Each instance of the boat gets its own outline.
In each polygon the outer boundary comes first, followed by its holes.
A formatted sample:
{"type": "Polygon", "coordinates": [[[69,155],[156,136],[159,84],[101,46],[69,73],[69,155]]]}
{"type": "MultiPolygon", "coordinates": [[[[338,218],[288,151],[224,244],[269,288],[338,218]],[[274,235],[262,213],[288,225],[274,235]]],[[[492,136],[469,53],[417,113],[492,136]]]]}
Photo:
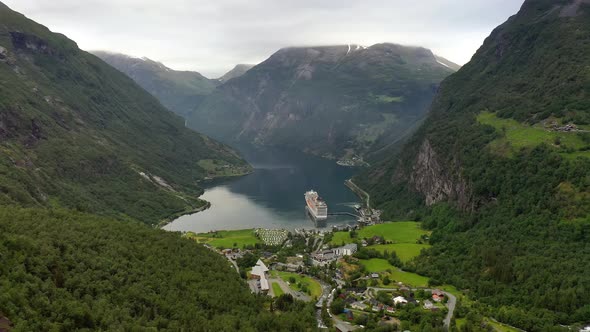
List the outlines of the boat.
{"type": "Polygon", "coordinates": [[[328,209],[327,205],[323,199],[319,195],[316,191],[311,190],[305,193],[305,199],[307,204],[307,208],[310,213],[314,219],[319,220],[326,220],[328,216],[328,209]]]}

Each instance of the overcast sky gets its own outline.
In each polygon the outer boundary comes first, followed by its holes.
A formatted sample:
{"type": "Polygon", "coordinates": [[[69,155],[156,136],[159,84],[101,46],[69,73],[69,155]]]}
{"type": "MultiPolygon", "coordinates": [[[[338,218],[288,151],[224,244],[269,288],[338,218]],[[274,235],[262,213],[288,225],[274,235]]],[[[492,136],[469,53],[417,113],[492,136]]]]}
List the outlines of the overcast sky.
{"type": "Polygon", "coordinates": [[[144,56],[157,60],[174,69],[195,70],[209,77],[220,76],[238,63],[257,63],[264,60],[281,47],[311,45],[358,44],[369,46],[376,43],[389,42],[426,47],[456,63],[463,64],[467,62],[491,31],[519,9],[524,0],[282,0],[29,0],[3,0],[5,4],[57,32],[63,33],[77,42],[82,49],[115,51],[135,56],[144,56]]]}

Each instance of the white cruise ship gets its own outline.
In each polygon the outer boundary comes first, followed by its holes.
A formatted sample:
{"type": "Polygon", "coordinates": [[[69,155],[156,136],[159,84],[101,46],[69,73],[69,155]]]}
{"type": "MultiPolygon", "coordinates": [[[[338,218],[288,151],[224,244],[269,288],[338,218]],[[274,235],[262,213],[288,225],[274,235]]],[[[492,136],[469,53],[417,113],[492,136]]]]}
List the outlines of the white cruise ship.
{"type": "Polygon", "coordinates": [[[305,198],[307,205],[308,209],[312,215],[316,220],[326,220],[328,215],[328,210],[327,205],[324,200],[320,197],[318,193],[312,190],[305,193],[305,198]]]}

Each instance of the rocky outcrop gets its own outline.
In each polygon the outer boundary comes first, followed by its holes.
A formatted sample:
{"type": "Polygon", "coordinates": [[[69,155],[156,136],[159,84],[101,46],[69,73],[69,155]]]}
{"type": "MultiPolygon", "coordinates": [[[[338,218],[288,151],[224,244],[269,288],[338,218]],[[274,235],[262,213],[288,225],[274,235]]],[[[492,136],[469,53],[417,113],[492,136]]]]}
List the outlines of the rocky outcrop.
{"type": "Polygon", "coordinates": [[[425,139],[422,144],[414,162],[412,168],[409,178],[409,182],[416,191],[424,195],[426,205],[430,206],[436,203],[444,201],[455,201],[461,210],[468,210],[472,209],[472,203],[471,194],[467,182],[460,173],[460,166],[453,162],[454,165],[446,165],[439,157],[428,139],[425,139]]]}

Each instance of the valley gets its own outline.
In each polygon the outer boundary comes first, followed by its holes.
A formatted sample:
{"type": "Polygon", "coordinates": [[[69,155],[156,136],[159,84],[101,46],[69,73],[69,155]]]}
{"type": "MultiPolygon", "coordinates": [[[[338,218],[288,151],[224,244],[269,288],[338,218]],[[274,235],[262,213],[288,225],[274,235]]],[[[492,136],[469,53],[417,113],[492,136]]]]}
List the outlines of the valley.
{"type": "Polygon", "coordinates": [[[590,118],[590,2],[585,0],[520,0],[521,8],[489,33],[500,21],[491,15],[509,7],[477,0],[446,4],[454,12],[435,3],[366,2],[361,6],[343,3],[224,3],[194,4],[173,0],[166,4],[95,1],[92,5],[7,1],[36,19],[47,20],[51,30],[0,2],[0,332],[41,331],[427,331],[478,332],[482,331],[581,332],[590,331],[590,118]],[[465,59],[460,66],[444,57],[460,53],[465,59]],[[413,46],[385,42],[392,39],[417,40],[413,46]],[[353,15],[355,20],[344,25],[332,20],[353,15]],[[244,19],[254,14],[256,24],[244,19]]]}

